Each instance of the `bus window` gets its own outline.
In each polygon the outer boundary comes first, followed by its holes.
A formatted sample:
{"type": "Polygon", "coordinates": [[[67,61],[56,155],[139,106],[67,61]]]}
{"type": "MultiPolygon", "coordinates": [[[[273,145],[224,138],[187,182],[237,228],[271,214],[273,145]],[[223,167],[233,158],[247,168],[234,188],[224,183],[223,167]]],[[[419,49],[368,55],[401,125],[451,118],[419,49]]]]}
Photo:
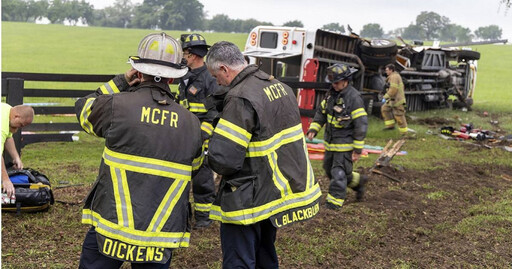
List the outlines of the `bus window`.
{"type": "Polygon", "coordinates": [[[263,32],[261,33],[260,42],[260,47],[263,48],[268,48],[273,49],[277,48],[278,34],[275,32],[263,32]]]}

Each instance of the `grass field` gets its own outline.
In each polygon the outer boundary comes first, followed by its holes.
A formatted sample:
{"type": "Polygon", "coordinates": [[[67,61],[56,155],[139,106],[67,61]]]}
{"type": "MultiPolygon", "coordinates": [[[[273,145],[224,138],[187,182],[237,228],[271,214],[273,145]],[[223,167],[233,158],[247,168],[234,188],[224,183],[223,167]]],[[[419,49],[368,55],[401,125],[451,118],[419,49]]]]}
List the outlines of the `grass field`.
{"type": "MultiPolygon", "coordinates": [[[[411,121],[409,126],[418,132],[417,140],[408,140],[403,148],[409,154],[393,158],[393,163],[404,167],[408,174],[401,185],[380,178],[370,185],[368,202],[359,204],[351,203],[338,215],[326,210],[310,224],[294,226],[278,238],[278,251],[282,268],[337,268],[354,266],[364,268],[483,268],[487,267],[502,268],[504,264],[511,264],[512,232],[512,186],[501,175],[512,176],[512,154],[498,147],[487,150],[454,141],[448,141],[427,133],[439,131],[439,126],[432,126],[411,121]],[[403,207],[395,208],[401,201],[387,199],[397,193],[406,198],[403,207]],[[411,232],[419,238],[412,243],[401,235],[411,232]],[[422,253],[434,253],[427,257],[416,254],[417,249],[422,253]],[[483,246],[481,242],[492,242],[493,246],[483,246]],[[366,256],[358,257],[356,252],[364,252],[366,256]],[[433,218],[425,220],[416,219],[424,216],[433,218]],[[468,248],[451,248],[451,244],[468,248]],[[391,236],[390,231],[402,228],[391,236]],[[447,252],[437,254],[436,248],[447,252]],[[366,259],[364,264],[354,263],[366,259]]],[[[2,22],[2,71],[84,74],[118,74],[129,68],[125,61],[129,55],[135,55],[139,40],[152,30],[105,28],[89,28],[2,22]]],[[[2,214],[2,268],[76,268],[83,236],[87,227],[80,224],[80,206],[57,204],[48,213],[28,214],[19,217],[9,214],[2,214]]],[[[476,126],[506,134],[512,133],[512,92],[510,88],[510,76],[512,68],[512,46],[485,45],[473,47],[483,55],[478,63],[478,76],[473,111],[440,110],[407,114],[420,119],[439,118],[450,120],[455,127],[462,123],[472,123],[476,126]],[[491,125],[490,119],[499,120],[499,126],[491,125]],[[488,117],[481,116],[483,111],[490,112],[488,117]]],[[[103,140],[81,133],[77,142],[69,143],[56,142],[31,144],[23,149],[23,163],[46,173],[56,187],[63,181],[85,185],[76,192],[58,192],[59,200],[76,201],[83,197],[96,177],[103,147],[103,140]]],[[[195,235],[191,249],[178,251],[172,267],[183,268],[220,268],[218,236],[202,230],[195,235]]],[[[383,126],[381,119],[371,117],[366,144],[384,146],[389,139],[399,139],[398,133],[384,133],[380,131],[383,126]]],[[[203,33],[209,44],[222,40],[228,40],[243,48],[247,36],[243,34],[203,33]]],[[[315,174],[321,181],[324,195],[328,184],[319,161],[313,161],[315,174]]],[[[355,168],[366,169],[372,166],[377,156],[371,155],[355,164],[355,168]]],[[[68,86],[52,83],[31,83],[28,87],[59,88],[68,86]]],[[[50,118],[55,121],[75,121],[75,117],[50,118]]],[[[62,102],[60,99],[40,100],[33,99],[29,102],[62,102]]],[[[95,89],[98,85],[84,84],[78,88],[95,89]]],[[[183,32],[165,31],[177,38],[183,32]]],[[[37,121],[41,122],[49,120],[47,116],[38,116],[37,121]]]]}

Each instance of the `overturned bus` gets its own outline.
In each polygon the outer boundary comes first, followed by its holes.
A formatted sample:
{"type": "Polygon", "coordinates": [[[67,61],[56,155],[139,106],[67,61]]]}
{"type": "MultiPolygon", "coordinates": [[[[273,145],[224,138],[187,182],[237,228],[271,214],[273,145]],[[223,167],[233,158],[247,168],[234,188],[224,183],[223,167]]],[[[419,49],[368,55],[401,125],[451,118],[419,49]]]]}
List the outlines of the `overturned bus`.
{"type": "Polygon", "coordinates": [[[431,47],[413,46],[406,44],[399,46],[393,41],[384,39],[366,40],[354,34],[346,35],[318,29],[314,30],[291,27],[259,26],[250,31],[243,54],[249,57],[251,63],[259,64],[260,68],[296,90],[304,127],[309,126],[309,118],[314,114],[314,110],[324,97],[330,85],[325,82],[326,68],[335,63],[345,63],[360,70],[354,77],[353,86],[361,92],[368,113],[378,114],[380,110],[379,94],[385,92],[385,79],[383,75],[383,67],[389,63],[394,63],[401,75],[404,82],[408,111],[419,111],[450,106],[453,100],[462,106],[471,107],[476,80],[477,60],[481,57],[479,52],[448,47],[431,47]]]}

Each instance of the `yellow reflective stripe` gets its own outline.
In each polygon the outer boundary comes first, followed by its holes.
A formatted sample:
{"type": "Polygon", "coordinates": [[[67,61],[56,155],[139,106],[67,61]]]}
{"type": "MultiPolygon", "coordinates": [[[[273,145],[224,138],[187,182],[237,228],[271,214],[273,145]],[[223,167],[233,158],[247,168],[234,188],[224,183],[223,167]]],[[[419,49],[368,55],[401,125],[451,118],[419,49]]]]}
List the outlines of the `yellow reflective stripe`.
{"type": "Polygon", "coordinates": [[[359,185],[360,179],[360,174],[357,172],[352,172],[352,180],[348,185],[348,187],[353,188],[357,187],[359,185]]]}
{"type": "Polygon", "coordinates": [[[353,148],[358,149],[362,149],[364,146],[364,141],[353,140],[353,148]]]}
{"type": "Polygon", "coordinates": [[[157,159],[115,152],[105,147],[103,157],[105,164],[118,168],[134,172],[147,174],[178,179],[187,181],[191,179],[192,166],[157,159]]]}
{"type": "Polygon", "coordinates": [[[95,99],[96,98],[88,98],[85,103],[80,114],[80,123],[82,127],[86,132],[95,136],[98,136],[94,133],[92,124],[89,122],[88,118],[91,113],[91,107],[95,99]]]}
{"type": "Polygon", "coordinates": [[[204,149],[208,149],[209,141],[209,139],[205,139],[203,142],[203,145],[204,149]]]}
{"type": "Polygon", "coordinates": [[[400,127],[398,128],[400,133],[407,133],[408,129],[407,127],[401,128],[400,127]]]}
{"type": "Polygon", "coordinates": [[[324,100],[326,99],[322,100],[320,105],[322,109],[322,113],[325,113],[326,104],[326,100],[324,100]]]}
{"type": "Polygon", "coordinates": [[[352,119],[355,119],[362,116],[367,116],[367,114],[365,110],[363,109],[365,108],[358,108],[360,109],[355,109],[355,110],[351,112],[352,119]]]}
{"type": "Polygon", "coordinates": [[[212,124],[211,124],[207,122],[202,122],[201,125],[201,130],[202,130],[210,136],[212,135],[214,129],[212,124]]]}
{"type": "Polygon", "coordinates": [[[175,180],[169,188],[157,209],[146,231],[149,232],[160,232],[171,214],[186,188],[188,183],[180,180],[175,180]]]}
{"type": "Polygon", "coordinates": [[[283,130],[276,134],[270,138],[262,141],[256,141],[250,142],[246,153],[246,157],[258,157],[265,156],[275,151],[282,146],[299,140],[303,139],[304,135],[302,131],[302,126],[303,125],[299,124],[292,127],[283,130]]]}
{"type": "Polygon", "coordinates": [[[283,197],[289,194],[291,189],[291,188],[288,181],[281,172],[278,166],[277,159],[278,157],[276,153],[277,152],[273,152],[268,155],[268,160],[273,173],[272,174],[272,179],[274,182],[275,187],[281,192],[281,197],[283,197]]]}
{"type": "Polygon", "coordinates": [[[334,127],[339,128],[343,128],[344,126],[338,123],[340,122],[334,117],[328,114],[327,113],[327,118],[328,122],[332,124],[334,127]]]}
{"type": "Polygon", "coordinates": [[[194,208],[196,211],[209,212],[212,205],[212,203],[195,203],[194,206],[194,208]]]}
{"type": "Polygon", "coordinates": [[[395,124],[395,120],[393,119],[391,120],[387,120],[384,122],[386,126],[393,125],[395,124]]]}
{"type": "Polygon", "coordinates": [[[332,144],[326,143],[324,140],[325,150],[330,151],[343,152],[352,151],[353,149],[353,145],[351,144],[332,144]]]}
{"type": "Polygon", "coordinates": [[[118,224],[127,227],[134,228],[133,212],[129,190],[125,171],[114,167],[110,167],[111,179],[112,181],[115,200],[117,217],[118,217],[118,224]]]}
{"type": "Polygon", "coordinates": [[[224,223],[229,223],[247,225],[267,219],[272,216],[284,211],[295,208],[306,206],[311,204],[321,197],[321,190],[317,182],[313,187],[298,193],[294,193],[260,206],[252,208],[248,208],[229,212],[222,211],[221,207],[217,205],[212,205],[210,212],[210,219],[221,221],[224,223]]]}
{"type": "Polygon", "coordinates": [[[214,131],[216,133],[223,136],[236,143],[239,144],[245,148],[249,145],[249,141],[251,140],[252,134],[248,132],[244,129],[222,118],[221,118],[218,123],[214,131]]]}
{"type": "Polygon", "coordinates": [[[208,112],[205,107],[203,103],[194,103],[190,102],[189,105],[189,111],[191,112],[200,113],[204,113],[208,112]]]}
{"type": "Polygon", "coordinates": [[[82,214],[82,223],[95,226],[97,232],[110,238],[122,241],[129,244],[153,247],[176,248],[189,246],[190,236],[190,232],[150,232],[137,230],[127,227],[121,226],[106,219],[102,218],[100,214],[89,209],[83,209],[82,214]]]}
{"type": "Polygon", "coordinates": [[[318,132],[320,131],[318,130],[320,130],[322,126],[318,123],[316,122],[314,122],[310,124],[310,129],[315,131],[318,132]]]}
{"type": "Polygon", "coordinates": [[[308,188],[312,188],[314,183],[315,178],[314,177],[314,172],[308,155],[309,155],[307,148],[307,144],[306,143],[305,138],[303,138],[303,147],[305,154],[306,159],[308,168],[307,171],[307,178],[306,185],[308,188]]]}
{"type": "Polygon", "coordinates": [[[338,199],[334,197],[330,194],[328,194],[327,197],[327,201],[331,203],[341,207],[342,205],[343,207],[344,199],[338,199]]]}
{"type": "Polygon", "coordinates": [[[100,89],[103,94],[113,94],[118,93],[120,92],[118,88],[114,82],[115,81],[111,80],[110,81],[100,86],[100,89]]]}
{"type": "Polygon", "coordinates": [[[203,142],[202,154],[198,157],[194,159],[193,158],[192,167],[192,171],[195,171],[199,169],[203,163],[205,155],[204,154],[204,150],[206,145],[203,142]]]}

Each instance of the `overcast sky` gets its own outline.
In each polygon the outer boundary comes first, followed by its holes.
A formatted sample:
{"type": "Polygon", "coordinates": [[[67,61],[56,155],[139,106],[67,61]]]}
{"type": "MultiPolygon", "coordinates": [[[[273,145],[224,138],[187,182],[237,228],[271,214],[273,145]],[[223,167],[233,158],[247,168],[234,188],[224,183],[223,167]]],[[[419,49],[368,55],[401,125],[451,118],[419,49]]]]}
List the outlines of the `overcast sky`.
{"type": "MultiPolygon", "coordinates": [[[[494,24],[502,28],[503,32],[502,37],[512,43],[512,9],[505,13],[505,6],[500,6],[500,0],[394,0],[390,1],[376,0],[349,1],[343,0],[257,0],[251,1],[243,0],[199,0],[204,6],[204,10],[210,18],[218,14],[224,14],[233,19],[246,19],[251,18],[272,23],[277,26],[292,20],[301,20],[306,28],[313,29],[332,22],[336,22],[345,25],[350,24],[354,32],[359,33],[364,25],[368,23],[379,23],[385,32],[400,27],[405,27],[415,22],[416,16],[423,11],[432,11],[449,18],[451,22],[471,29],[472,32],[479,27],[494,24]]],[[[115,0],[85,0],[97,8],[103,8],[113,4],[115,0]]],[[[143,0],[131,0],[135,3],[141,3],[143,0]]]]}

